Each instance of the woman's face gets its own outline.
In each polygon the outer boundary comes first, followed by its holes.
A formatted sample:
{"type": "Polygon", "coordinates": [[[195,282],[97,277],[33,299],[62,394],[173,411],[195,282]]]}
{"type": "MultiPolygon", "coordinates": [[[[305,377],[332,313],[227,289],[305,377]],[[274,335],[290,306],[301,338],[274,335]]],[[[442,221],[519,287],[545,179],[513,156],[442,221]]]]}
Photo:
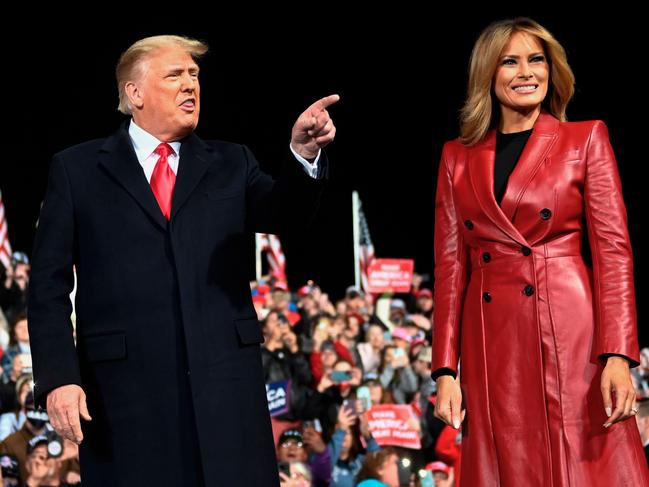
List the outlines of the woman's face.
{"type": "Polygon", "coordinates": [[[337,317],[329,327],[328,331],[329,337],[333,340],[337,340],[344,331],[346,325],[344,317],[337,317]]]}
{"type": "Polygon", "coordinates": [[[390,487],[398,487],[400,484],[398,476],[398,466],[397,464],[398,458],[396,455],[392,455],[387,458],[379,471],[381,481],[386,484],[390,487]]]}
{"type": "Polygon", "coordinates": [[[548,92],[549,67],[543,47],[539,39],[532,35],[521,32],[516,32],[511,37],[508,43],[502,51],[493,81],[493,89],[503,112],[510,111],[526,113],[538,108],[548,92]]]}
{"type": "Polygon", "coordinates": [[[28,394],[31,389],[29,382],[25,382],[22,386],[20,391],[19,398],[19,403],[21,407],[21,409],[24,408],[26,398],[28,394]]]}
{"type": "Polygon", "coordinates": [[[381,403],[382,398],[383,394],[383,389],[380,384],[376,385],[370,386],[370,397],[373,405],[377,405],[381,403]]]}
{"type": "Polygon", "coordinates": [[[344,335],[349,339],[354,339],[358,336],[359,330],[359,324],[358,319],[350,315],[347,319],[346,325],[344,331],[344,335]]]}
{"type": "Polygon", "coordinates": [[[395,347],[391,346],[390,347],[386,347],[384,350],[384,360],[385,364],[391,364],[394,359],[394,351],[395,347]]]}
{"type": "Polygon", "coordinates": [[[330,368],[334,365],[338,358],[337,353],[333,350],[329,348],[325,348],[321,353],[321,357],[322,363],[325,368],[330,368]]]}
{"type": "Polygon", "coordinates": [[[29,337],[27,320],[24,319],[17,322],[15,326],[15,337],[18,342],[27,343],[29,342],[29,337]]]}
{"type": "Polygon", "coordinates": [[[372,326],[368,329],[367,336],[367,342],[369,342],[373,348],[379,349],[383,347],[384,342],[384,338],[383,331],[380,327],[376,326],[372,326]]]}

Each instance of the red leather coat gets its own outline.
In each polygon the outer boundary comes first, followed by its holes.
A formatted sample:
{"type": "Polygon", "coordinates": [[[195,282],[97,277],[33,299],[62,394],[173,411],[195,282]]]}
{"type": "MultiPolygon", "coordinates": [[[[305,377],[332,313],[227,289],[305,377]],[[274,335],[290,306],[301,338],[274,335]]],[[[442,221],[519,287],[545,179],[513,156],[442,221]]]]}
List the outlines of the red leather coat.
{"type": "Polygon", "coordinates": [[[604,428],[606,418],[599,385],[605,352],[626,355],[635,367],[639,361],[631,251],[618,172],[606,127],[601,121],[563,123],[546,113],[542,113],[509,181],[501,206],[494,200],[493,181],[496,134],[493,130],[479,143],[469,148],[453,140],[444,146],[438,181],[435,228],[435,297],[433,353],[433,371],[442,367],[457,370],[461,354],[460,378],[467,415],[462,427],[462,484],[473,487],[514,486],[649,486],[649,477],[636,425],[632,419],[604,428]],[[592,252],[593,270],[586,266],[581,253],[582,233],[586,230],[592,252]]]}

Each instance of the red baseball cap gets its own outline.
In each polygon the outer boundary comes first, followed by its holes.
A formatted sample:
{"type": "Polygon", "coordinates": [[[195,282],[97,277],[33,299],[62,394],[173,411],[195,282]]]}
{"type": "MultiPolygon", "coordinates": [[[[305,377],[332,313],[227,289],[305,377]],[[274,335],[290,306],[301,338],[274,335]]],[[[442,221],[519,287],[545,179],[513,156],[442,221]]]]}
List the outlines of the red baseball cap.
{"type": "Polygon", "coordinates": [[[308,285],[303,285],[305,286],[300,287],[297,292],[298,296],[303,297],[307,296],[308,295],[312,292],[312,287],[308,285]]]}
{"type": "Polygon", "coordinates": [[[445,473],[446,475],[450,475],[450,467],[445,463],[440,461],[436,461],[430,463],[425,466],[425,469],[434,472],[439,471],[445,473]]]}
{"type": "Polygon", "coordinates": [[[433,298],[433,294],[431,290],[430,289],[422,288],[424,289],[420,289],[416,294],[416,298],[426,297],[431,299],[433,298]]]}
{"type": "Polygon", "coordinates": [[[288,291],[288,284],[282,281],[276,281],[273,286],[272,290],[275,291],[277,290],[286,291],[284,292],[288,291]]]}

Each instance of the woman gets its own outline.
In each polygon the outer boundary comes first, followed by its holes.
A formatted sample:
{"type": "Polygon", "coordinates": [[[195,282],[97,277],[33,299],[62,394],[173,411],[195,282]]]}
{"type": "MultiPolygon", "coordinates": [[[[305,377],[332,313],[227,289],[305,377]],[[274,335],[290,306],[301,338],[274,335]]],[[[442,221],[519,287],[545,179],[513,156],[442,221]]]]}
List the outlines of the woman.
{"type": "Polygon", "coordinates": [[[636,412],[629,368],[639,364],[631,252],[618,173],[605,126],[601,121],[565,122],[565,108],[573,93],[574,78],[562,47],[546,29],[530,19],[515,19],[491,24],[476,41],[471,58],[467,101],[462,111],[460,139],[445,144],[439,169],[435,227],[435,289],[433,373],[439,387],[435,415],[457,429],[465,418],[462,431],[462,482],[471,486],[550,486],[649,485],[649,477],[634,421],[626,421],[636,412]],[[582,232],[586,232],[592,252],[593,269],[586,267],[581,252],[582,232]],[[461,348],[462,356],[460,383],[455,380],[461,348]]]}
{"type": "Polygon", "coordinates": [[[389,447],[370,453],[368,453],[356,478],[357,483],[356,487],[399,487],[400,483],[398,473],[398,457],[395,451],[389,447]]]}
{"type": "Polygon", "coordinates": [[[409,402],[417,391],[418,387],[418,379],[411,366],[408,355],[404,350],[393,345],[388,345],[382,351],[381,364],[379,368],[379,379],[384,390],[390,391],[394,403],[399,404],[405,404],[409,402]],[[396,353],[399,349],[399,354],[396,353]]]}
{"type": "Polygon", "coordinates": [[[11,326],[9,347],[5,351],[1,361],[5,376],[8,378],[15,374],[13,362],[16,356],[22,354],[29,355],[31,354],[29,338],[27,315],[26,312],[20,312],[14,319],[11,326]]]}
{"type": "Polygon", "coordinates": [[[339,410],[336,428],[328,445],[333,468],[332,473],[332,481],[329,487],[353,487],[354,479],[360,470],[367,453],[373,453],[381,449],[369,430],[369,422],[366,414],[359,414],[357,423],[356,414],[342,406],[339,410]],[[365,441],[366,449],[363,448],[361,441],[361,434],[365,441]]]}

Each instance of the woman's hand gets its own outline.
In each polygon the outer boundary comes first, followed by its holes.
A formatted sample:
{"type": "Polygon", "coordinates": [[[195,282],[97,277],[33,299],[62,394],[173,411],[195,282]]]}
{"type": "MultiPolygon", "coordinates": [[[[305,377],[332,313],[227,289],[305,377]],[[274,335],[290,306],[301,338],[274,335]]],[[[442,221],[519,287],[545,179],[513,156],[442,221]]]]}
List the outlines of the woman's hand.
{"type": "Polygon", "coordinates": [[[349,431],[353,425],[356,421],[356,416],[350,411],[343,406],[341,406],[338,413],[337,420],[337,424],[336,428],[345,431],[349,431]]]}
{"type": "Polygon", "coordinates": [[[462,422],[466,414],[466,410],[461,408],[462,402],[462,394],[459,381],[448,375],[437,377],[437,398],[435,408],[434,416],[440,419],[456,429],[459,429],[462,422]]]}
{"type": "Polygon", "coordinates": [[[635,408],[635,392],[630,373],[628,360],[623,357],[617,356],[609,356],[601,375],[601,390],[605,409],[608,419],[604,426],[608,428],[613,424],[633,417],[637,411],[635,408]],[[615,393],[615,408],[613,411],[612,393],[615,393]]]}

